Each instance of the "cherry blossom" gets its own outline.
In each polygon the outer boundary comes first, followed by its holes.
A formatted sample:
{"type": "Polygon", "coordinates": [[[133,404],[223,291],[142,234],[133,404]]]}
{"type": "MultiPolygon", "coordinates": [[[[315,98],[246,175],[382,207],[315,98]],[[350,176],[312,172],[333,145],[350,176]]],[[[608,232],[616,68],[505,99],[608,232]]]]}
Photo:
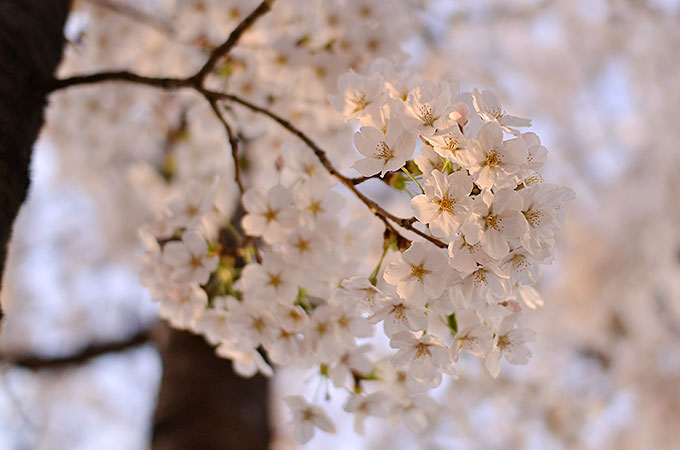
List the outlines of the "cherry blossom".
{"type": "Polygon", "coordinates": [[[491,191],[485,191],[478,195],[472,203],[471,212],[466,221],[462,226],[462,232],[465,237],[466,242],[473,245],[479,242],[483,250],[492,258],[500,259],[506,256],[510,249],[509,242],[522,236],[529,231],[529,226],[522,212],[522,198],[513,190],[506,189],[497,191],[494,195],[491,191]]]}
{"type": "Polygon", "coordinates": [[[448,111],[450,111],[452,98],[458,95],[458,87],[449,85],[448,83],[441,83],[437,84],[428,82],[423,82],[415,87],[409,94],[406,104],[404,117],[406,126],[415,133],[428,136],[432,135],[436,132],[450,127],[456,121],[450,118],[448,111]],[[451,92],[453,88],[456,92],[451,92]]]}
{"type": "Polygon", "coordinates": [[[441,382],[441,373],[450,371],[450,361],[449,350],[438,337],[427,334],[417,337],[413,332],[407,331],[402,331],[393,335],[390,341],[390,346],[399,350],[391,359],[392,363],[397,367],[408,365],[408,375],[413,378],[416,382],[435,387],[441,382]]]}
{"type": "Polygon", "coordinates": [[[395,428],[402,420],[407,428],[414,433],[420,433],[424,431],[438,410],[438,405],[432,398],[426,395],[420,395],[405,398],[400,402],[395,405],[390,416],[390,421],[395,428]]]}
{"type": "Polygon", "coordinates": [[[447,265],[446,255],[436,249],[427,247],[422,243],[414,242],[408,250],[403,253],[401,260],[392,263],[385,269],[384,278],[388,283],[397,286],[397,293],[403,298],[415,303],[424,303],[426,299],[438,297],[446,287],[447,275],[446,269],[447,265]]]}
{"type": "Polygon", "coordinates": [[[329,95],[328,99],[335,108],[349,118],[354,118],[366,113],[368,109],[378,109],[384,98],[383,78],[378,72],[366,77],[351,72],[343,75],[338,78],[338,95],[329,95]]]}
{"type": "Polygon", "coordinates": [[[366,354],[371,350],[371,344],[364,344],[360,346],[346,349],[335,364],[329,370],[329,375],[335,387],[340,387],[345,385],[348,379],[353,374],[366,376],[370,373],[373,367],[372,362],[366,354]]]}
{"type": "Polygon", "coordinates": [[[473,355],[477,357],[484,357],[493,345],[493,330],[488,326],[477,321],[477,322],[469,325],[458,331],[454,337],[451,349],[453,359],[457,362],[460,350],[465,350],[473,355]]]}
{"type": "Polygon", "coordinates": [[[484,125],[480,130],[476,139],[471,141],[466,150],[464,166],[469,169],[477,184],[480,188],[489,189],[494,186],[501,187],[513,187],[517,184],[515,178],[521,165],[527,161],[527,150],[525,141],[519,138],[503,141],[503,134],[500,126],[495,121],[484,125]]]}
{"type": "Polygon", "coordinates": [[[298,293],[298,285],[296,281],[296,274],[279,253],[266,253],[262,255],[262,264],[255,263],[249,264],[242,271],[241,277],[237,283],[237,287],[250,294],[254,300],[269,301],[273,300],[282,304],[292,305],[296,298],[298,293]]]}
{"type": "Polygon", "coordinates": [[[172,241],[166,244],[163,248],[163,261],[173,269],[170,278],[174,281],[182,283],[195,282],[199,284],[203,284],[207,282],[211,273],[217,266],[218,262],[218,258],[214,256],[210,256],[208,252],[208,246],[204,238],[198,232],[191,230],[184,233],[181,241],[172,241]]]}
{"type": "Polygon", "coordinates": [[[367,395],[357,394],[350,396],[345,403],[343,409],[348,412],[354,414],[354,431],[360,434],[364,434],[364,421],[369,416],[384,418],[389,416],[393,401],[390,395],[382,391],[378,391],[367,395]]]}
{"type": "Polygon", "coordinates": [[[216,352],[219,356],[232,360],[234,369],[237,373],[243,377],[252,377],[258,372],[268,377],[273,375],[273,370],[259,353],[256,348],[250,348],[244,345],[239,345],[235,342],[231,341],[225,341],[217,347],[216,352]]]}
{"type": "Polygon", "coordinates": [[[242,223],[244,230],[249,234],[255,236],[261,236],[269,243],[279,242],[286,234],[286,228],[294,226],[297,218],[295,209],[292,203],[292,195],[289,190],[279,185],[271,188],[265,198],[262,194],[252,190],[246,192],[243,196],[244,207],[248,213],[243,218],[242,223]]]}
{"type": "Polygon", "coordinates": [[[531,356],[531,352],[525,343],[535,340],[535,332],[529,329],[517,328],[517,322],[520,318],[517,312],[504,318],[500,323],[496,332],[493,348],[488,354],[485,360],[485,366],[493,378],[497,377],[499,373],[500,361],[501,355],[509,362],[515,364],[523,365],[528,363],[531,356]]]}
{"type": "Polygon", "coordinates": [[[188,285],[178,285],[168,290],[168,294],[165,301],[160,303],[159,312],[161,316],[165,318],[176,327],[183,328],[191,328],[206,308],[208,302],[208,298],[205,292],[195,282],[188,285]]]}
{"type": "Polygon", "coordinates": [[[420,330],[424,330],[427,326],[427,319],[424,308],[409,303],[399,298],[388,298],[382,302],[382,307],[368,319],[373,323],[384,321],[384,332],[389,338],[399,331],[411,330],[415,331],[420,330]]]}
{"type": "Polygon", "coordinates": [[[564,227],[563,216],[558,212],[559,205],[574,198],[574,191],[566,187],[547,184],[540,184],[518,191],[523,200],[522,212],[529,226],[528,233],[522,238],[522,245],[533,254],[538,254],[543,246],[552,243],[554,235],[564,227]]]}
{"type": "Polygon", "coordinates": [[[342,281],[341,287],[342,289],[340,295],[347,300],[352,300],[358,302],[359,307],[362,312],[375,312],[381,305],[384,294],[366,278],[356,276],[342,281]]]}
{"type": "Polygon", "coordinates": [[[388,172],[400,169],[411,156],[414,150],[416,141],[415,135],[408,133],[398,119],[392,119],[388,122],[386,133],[373,127],[362,127],[354,136],[354,143],[357,149],[364,157],[352,166],[364,176],[370,176],[380,173],[382,177],[388,172]]]}
{"type": "Polygon", "coordinates": [[[309,403],[300,395],[288,396],[283,399],[290,409],[293,414],[293,422],[295,426],[295,436],[298,441],[303,444],[309,441],[313,436],[315,432],[315,428],[318,428],[329,433],[335,433],[336,427],[326,414],[321,407],[309,403]]]}
{"type": "MultiPolygon", "coordinates": [[[[461,93],[455,80],[422,81],[419,72],[407,67],[405,56],[386,59],[376,48],[389,49],[389,33],[382,23],[393,7],[367,10],[327,8],[323,20],[335,23],[321,36],[270,43],[268,33],[257,38],[273,45],[260,57],[247,56],[232,65],[228,88],[243,87],[258,104],[273,107],[263,115],[237,110],[230,117],[244,141],[250,167],[240,175],[245,192],[240,198],[234,185],[214,181],[234,168],[221,163],[190,166],[201,176],[174,182],[162,195],[173,199],[141,233],[145,249],[142,279],[160,305],[160,313],[174,325],[205,335],[220,356],[233,360],[236,371],[243,376],[270,375],[279,366],[301,366],[314,371],[314,377],[346,397],[343,409],[354,416],[356,432],[363,432],[366,416],[388,418],[418,433],[426,429],[439,406],[425,393],[441,385],[445,377],[455,377],[462,352],[484,361],[491,375],[498,376],[501,356],[514,363],[528,363],[533,332],[516,327],[524,305],[530,310],[543,304],[534,287],[544,265],[552,263],[555,234],[564,226],[564,204],[574,196],[569,188],[544,183],[540,172],[548,152],[534,132],[518,133],[514,127],[529,126],[531,122],[505,114],[490,91],[461,93]],[[269,72],[256,69],[261,64],[298,79],[305,92],[304,102],[269,72]],[[240,229],[229,221],[238,203],[244,212],[240,229]],[[313,61],[313,66],[295,72],[301,61],[313,61]],[[364,177],[349,178],[350,166],[364,177]],[[351,141],[362,156],[357,162],[351,141]],[[262,83],[267,92],[253,91],[262,83]],[[326,95],[336,85],[338,95],[326,95]]],[[[295,436],[306,443],[318,428],[331,433],[336,429],[320,406],[312,405],[299,395],[285,398],[294,416],[295,436]]],[[[188,148],[183,157],[191,165],[188,148]]]]}
{"type": "Polygon", "coordinates": [[[512,127],[526,127],[531,126],[532,121],[507,114],[502,108],[498,99],[492,91],[485,90],[480,93],[477,89],[472,90],[473,102],[475,109],[484,120],[488,122],[497,122],[506,132],[517,135],[520,133],[512,127]]]}
{"type": "Polygon", "coordinates": [[[461,151],[469,146],[468,140],[461,131],[460,127],[457,125],[447,129],[439,131],[433,135],[426,138],[427,143],[431,145],[436,153],[442,157],[451,161],[462,164],[458,162],[458,158],[461,157],[464,152],[461,151]]]}
{"type": "Polygon", "coordinates": [[[416,218],[423,223],[429,224],[430,229],[435,236],[452,239],[458,231],[463,221],[467,217],[470,200],[469,195],[472,188],[472,178],[462,171],[446,175],[438,170],[433,170],[424,185],[425,193],[414,197],[411,201],[411,205],[415,213],[416,218]]]}

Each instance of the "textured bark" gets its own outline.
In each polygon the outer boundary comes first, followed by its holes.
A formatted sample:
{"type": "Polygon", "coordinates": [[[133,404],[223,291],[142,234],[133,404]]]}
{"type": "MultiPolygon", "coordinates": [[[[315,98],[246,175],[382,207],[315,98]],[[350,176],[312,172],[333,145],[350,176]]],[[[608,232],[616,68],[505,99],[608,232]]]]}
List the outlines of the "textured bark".
{"type": "MultiPolygon", "coordinates": [[[[0,284],[4,267],[12,226],[20,207],[26,198],[30,180],[29,169],[33,145],[43,124],[43,111],[46,104],[46,92],[61,57],[64,41],[62,31],[70,5],[70,0],[0,0],[0,284]]],[[[3,315],[0,308],[0,320],[3,315]]]]}
{"type": "Polygon", "coordinates": [[[152,449],[157,450],[186,450],[191,449],[214,450],[258,450],[267,448],[270,438],[267,417],[268,383],[266,379],[259,375],[249,379],[241,378],[232,371],[230,362],[215,356],[214,349],[206,343],[202,337],[186,332],[167,328],[167,343],[160,348],[164,369],[156,412],[152,449]]]}
{"type": "MultiPolygon", "coordinates": [[[[167,329],[167,339],[160,347],[164,369],[156,413],[153,437],[153,448],[157,450],[186,449],[218,450],[223,449],[266,449],[270,438],[267,417],[268,383],[261,377],[243,379],[233,373],[230,362],[216,357],[213,349],[201,338],[190,333],[167,329]]],[[[70,0],[0,0],[0,284],[13,222],[27,194],[30,180],[29,169],[33,145],[43,124],[47,89],[54,89],[53,73],[60,60],[64,42],[62,31],[70,5],[70,0]]]]}

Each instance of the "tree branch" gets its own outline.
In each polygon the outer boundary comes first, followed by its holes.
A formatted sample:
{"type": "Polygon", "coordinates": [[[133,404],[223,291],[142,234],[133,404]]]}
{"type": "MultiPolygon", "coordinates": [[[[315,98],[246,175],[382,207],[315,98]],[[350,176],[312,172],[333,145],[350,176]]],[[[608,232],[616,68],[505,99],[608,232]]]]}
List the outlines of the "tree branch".
{"type": "Polygon", "coordinates": [[[151,333],[150,329],[143,329],[128,338],[118,341],[103,343],[92,344],[74,354],[65,356],[53,357],[27,356],[6,354],[7,355],[0,355],[0,362],[9,364],[34,370],[45,369],[58,369],[85,363],[99,356],[125,351],[130,349],[150,342],[151,333]]]}
{"type": "Polygon", "coordinates": [[[238,140],[234,134],[231,127],[224,117],[220,110],[216,100],[215,99],[206,97],[213,111],[225,129],[230,146],[234,167],[234,175],[241,197],[245,191],[240,168],[238,150],[238,140]]]}
{"type": "Polygon", "coordinates": [[[258,19],[269,11],[275,0],[264,0],[261,4],[242,21],[231,33],[226,41],[221,45],[212,51],[207,61],[195,75],[191,79],[195,82],[197,86],[203,86],[204,79],[214,68],[219,60],[230,52],[233,47],[237,44],[243,33],[251,27],[258,19]]]}
{"type": "Polygon", "coordinates": [[[253,111],[264,115],[270,118],[301,140],[313,151],[317,158],[327,171],[344,185],[360,200],[379,218],[385,222],[385,219],[389,219],[402,228],[412,232],[420,236],[441,248],[448,248],[445,243],[421,231],[413,226],[414,220],[403,218],[394,215],[366,196],[357,189],[355,185],[354,179],[346,177],[339,173],[328,159],[326,153],[312,140],[308,136],[285,119],[266,109],[253,104],[237,96],[229,94],[205,90],[201,91],[208,97],[229,101],[239,104],[253,111]]]}
{"type": "Polygon", "coordinates": [[[48,92],[53,92],[62,89],[77,85],[91,84],[100,82],[117,81],[128,82],[145,85],[167,90],[172,90],[192,87],[192,83],[189,79],[148,77],[125,71],[113,71],[109,72],[102,72],[75,76],[67,78],[54,80],[50,86],[48,92]]]}
{"type": "MultiPolygon", "coordinates": [[[[425,239],[440,248],[447,248],[446,244],[413,226],[414,220],[395,216],[359,191],[355,186],[372,177],[348,178],[341,174],[328,159],[326,152],[322,149],[304,133],[285,119],[266,109],[249,102],[235,95],[209,90],[204,87],[205,77],[215,66],[220,58],[224,57],[236,44],[243,33],[260,17],[270,10],[274,0],[265,0],[237,26],[224,43],[212,51],[207,61],[195,75],[186,79],[168,78],[152,78],[128,72],[106,72],[73,77],[55,81],[52,91],[76,85],[108,81],[126,81],[168,90],[183,88],[191,88],[202,94],[208,101],[225,128],[232,147],[232,154],[238,151],[234,144],[236,141],[228,124],[220,114],[216,101],[221,100],[233,102],[270,118],[301,140],[310,148],[327,171],[344,185],[378,217],[387,227],[401,238],[410,242],[394,230],[387,221],[390,220],[403,229],[407,230],[425,239]]],[[[235,159],[235,176],[242,195],[243,189],[237,160],[235,159]]]]}
{"type": "Polygon", "coordinates": [[[238,42],[241,37],[258,19],[269,11],[275,0],[264,0],[253,12],[243,19],[231,33],[225,42],[211,51],[206,62],[194,75],[187,78],[164,78],[143,76],[126,71],[113,71],[73,76],[69,78],[54,80],[47,92],[51,92],[77,85],[90,84],[108,81],[122,81],[136,83],[168,90],[173,90],[181,88],[193,88],[200,91],[204,85],[205,78],[214,68],[220,59],[228,54],[238,42]]]}
{"type": "MultiPolygon", "coordinates": [[[[245,210],[243,203],[243,196],[245,189],[242,178],[238,151],[239,147],[239,142],[231,127],[220,110],[217,102],[214,98],[205,96],[213,111],[225,129],[231,150],[234,167],[234,177],[239,190],[239,203],[241,207],[241,212],[245,210]]],[[[257,262],[261,263],[262,259],[254,240],[253,236],[246,236],[246,243],[252,245],[255,254],[254,255],[257,262]]]]}

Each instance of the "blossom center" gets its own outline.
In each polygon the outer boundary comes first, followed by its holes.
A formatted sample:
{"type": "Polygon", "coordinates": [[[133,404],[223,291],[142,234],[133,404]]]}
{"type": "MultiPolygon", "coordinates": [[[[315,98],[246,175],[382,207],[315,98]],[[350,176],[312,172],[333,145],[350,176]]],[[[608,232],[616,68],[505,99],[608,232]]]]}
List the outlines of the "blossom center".
{"type": "Polygon", "coordinates": [[[194,217],[198,214],[199,210],[195,205],[191,204],[190,204],[188,205],[187,205],[185,213],[190,217],[194,217]]]}
{"type": "Polygon", "coordinates": [[[265,327],[265,323],[263,319],[259,317],[258,317],[253,320],[252,324],[252,328],[261,333],[264,329],[265,327]]]}
{"type": "Polygon", "coordinates": [[[474,274],[473,283],[475,286],[486,285],[487,283],[487,279],[485,270],[481,269],[478,269],[474,274]]]}
{"type": "Polygon", "coordinates": [[[441,211],[446,211],[444,212],[452,213],[453,212],[454,204],[456,203],[456,199],[455,198],[451,198],[447,193],[444,197],[437,202],[441,211]]]}
{"type": "Polygon", "coordinates": [[[399,304],[393,306],[391,311],[390,314],[393,315],[396,320],[404,320],[405,318],[405,309],[403,305],[404,304],[399,304]]]}
{"type": "Polygon", "coordinates": [[[500,107],[492,107],[489,112],[496,120],[500,120],[505,114],[505,110],[504,112],[500,107]]]}
{"type": "Polygon", "coordinates": [[[281,276],[280,272],[279,274],[274,274],[268,273],[269,279],[266,284],[270,286],[274,287],[274,289],[278,289],[278,288],[282,283],[281,276]]]}
{"type": "Polygon", "coordinates": [[[302,413],[302,420],[305,421],[312,421],[315,417],[315,416],[314,412],[310,409],[304,409],[302,413]]]}
{"type": "Polygon", "coordinates": [[[353,103],[355,107],[352,113],[356,113],[365,109],[368,104],[366,100],[366,94],[364,93],[359,93],[355,96],[350,98],[349,102],[353,103]]]}
{"type": "Polygon", "coordinates": [[[498,152],[497,149],[492,149],[487,155],[484,164],[490,168],[493,168],[501,165],[502,163],[501,156],[498,152]]]}
{"type": "Polygon", "coordinates": [[[514,270],[519,272],[523,272],[527,270],[529,266],[529,264],[526,258],[522,255],[517,254],[513,256],[512,261],[512,266],[514,270]]]}
{"type": "Polygon", "coordinates": [[[498,339],[498,347],[502,349],[503,349],[511,345],[510,339],[509,339],[507,335],[500,335],[498,339]]]}
{"type": "Polygon", "coordinates": [[[423,263],[422,263],[418,265],[415,265],[411,264],[411,276],[417,278],[419,282],[423,283],[423,280],[424,276],[432,272],[423,268],[423,263]]]}
{"type": "Polygon", "coordinates": [[[378,159],[389,160],[393,158],[394,154],[392,150],[385,141],[381,141],[377,144],[376,151],[376,158],[378,159]]]}
{"type": "Polygon", "coordinates": [[[374,303],[375,297],[377,292],[372,288],[363,288],[364,294],[364,299],[367,303],[371,304],[374,303]]]}
{"type": "Polygon", "coordinates": [[[316,329],[317,333],[321,336],[325,335],[328,331],[328,327],[326,323],[322,322],[320,322],[316,327],[316,329]]]}
{"type": "Polygon", "coordinates": [[[458,139],[454,137],[450,136],[444,139],[447,146],[447,149],[453,152],[460,149],[459,144],[460,146],[460,143],[458,139]]]}
{"type": "Polygon", "coordinates": [[[416,350],[415,359],[419,359],[427,356],[431,356],[431,354],[429,350],[429,345],[428,345],[424,343],[420,343],[416,345],[416,350]]]}
{"type": "Polygon", "coordinates": [[[536,227],[540,225],[542,216],[541,211],[539,210],[529,209],[531,210],[525,211],[523,212],[525,217],[531,226],[536,227]]]}
{"type": "Polygon", "coordinates": [[[192,255],[190,261],[190,266],[195,269],[201,267],[202,265],[201,258],[194,255],[192,255]]]}
{"type": "Polygon", "coordinates": [[[269,207],[267,207],[267,211],[263,214],[267,222],[268,223],[277,219],[278,211],[274,210],[273,210],[269,207]]]}
{"type": "Polygon", "coordinates": [[[316,166],[313,164],[304,164],[303,167],[303,172],[310,178],[312,178],[316,172],[316,166]]]}
{"type": "Polygon", "coordinates": [[[298,241],[293,244],[298,250],[300,254],[305,253],[303,252],[309,251],[309,241],[300,238],[298,241]]]}
{"type": "Polygon", "coordinates": [[[499,231],[502,229],[501,220],[499,216],[490,214],[484,217],[485,223],[486,228],[489,229],[490,228],[499,231]]]}
{"type": "Polygon", "coordinates": [[[319,201],[312,201],[308,207],[306,208],[315,216],[322,211],[321,202],[319,201]]]}
{"type": "Polygon", "coordinates": [[[432,127],[437,118],[433,116],[433,112],[432,108],[428,105],[423,105],[419,108],[420,112],[420,118],[424,125],[432,127]]]}

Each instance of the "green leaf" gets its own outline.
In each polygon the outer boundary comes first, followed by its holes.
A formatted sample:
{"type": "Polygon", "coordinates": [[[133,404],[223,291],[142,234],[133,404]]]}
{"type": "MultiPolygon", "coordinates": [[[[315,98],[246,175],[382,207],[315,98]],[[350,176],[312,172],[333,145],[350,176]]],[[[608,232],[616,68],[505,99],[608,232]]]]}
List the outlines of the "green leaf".
{"type": "Polygon", "coordinates": [[[458,326],[455,313],[453,313],[446,317],[446,324],[447,326],[451,331],[454,336],[456,334],[458,330],[458,326]]]}

